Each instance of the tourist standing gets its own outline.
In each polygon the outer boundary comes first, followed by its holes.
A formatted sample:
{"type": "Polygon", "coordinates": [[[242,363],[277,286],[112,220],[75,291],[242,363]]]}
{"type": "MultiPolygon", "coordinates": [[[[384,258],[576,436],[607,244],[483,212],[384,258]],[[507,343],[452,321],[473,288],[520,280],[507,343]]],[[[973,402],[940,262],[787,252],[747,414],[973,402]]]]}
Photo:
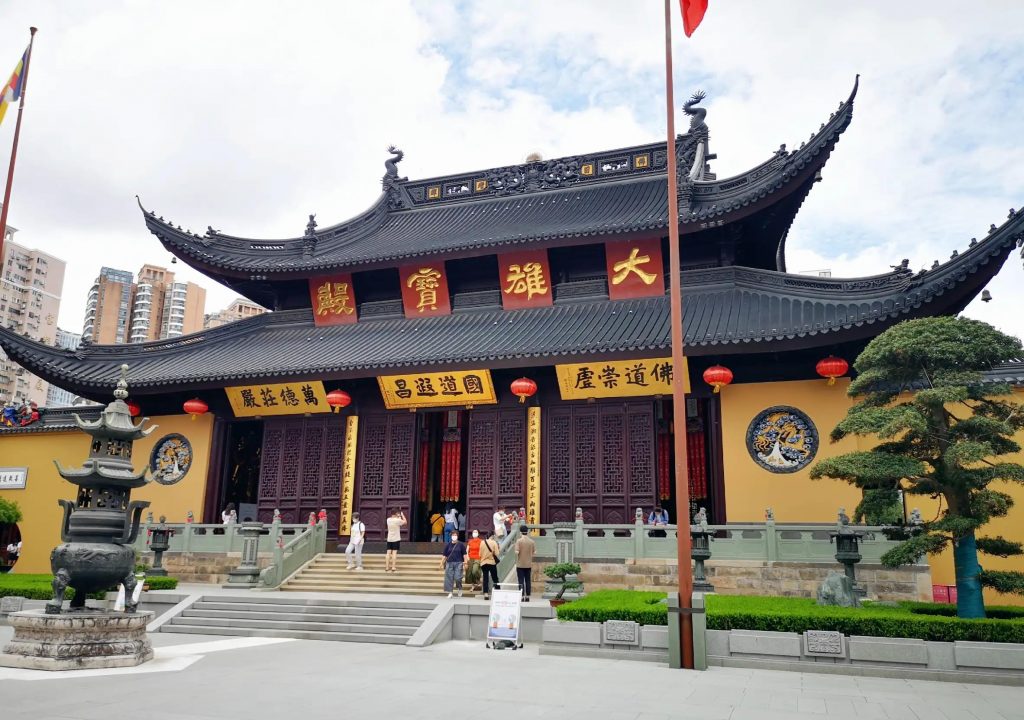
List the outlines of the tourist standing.
{"type": "Polygon", "coordinates": [[[397,558],[400,547],[401,537],[401,528],[408,523],[403,511],[399,509],[394,509],[386,522],[386,539],[385,572],[397,572],[397,558]]]}
{"type": "Polygon", "coordinates": [[[429,520],[431,531],[431,542],[442,542],[443,532],[445,522],[444,517],[441,513],[436,511],[430,516],[429,520]]]}
{"type": "Polygon", "coordinates": [[[531,579],[532,567],[536,546],[535,542],[528,534],[528,527],[524,523],[520,528],[520,537],[516,540],[515,545],[517,576],[523,601],[529,602],[531,591],[531,579]]]}
{"type": "Polygon", "coordinates": [[[22,545],[22,541],[20,540],[16,543],[12,542],[6,547],[7,561],[10,567],[8,571],[10,573],[14,573],[14,566],[17,562],[21,553],[22,545]]]}
{"type": "Polygon", "coordinates": [[[470,583],[473,590],[480,590],[481,574],[481,568],[480,564],[481,552],[480,550],[482,541],[477,530],[473,530],[471,539],[467,541],[467,566],[465,576],[466,582],[470,583]]]}
{"type": "Polygon", "coordinates": [[[499,543],[506,533],[506,524],[507,516],[504,511],[504,506],[499,506],[493,516],[494,536],[498,541],[499,543]]]}
{"type": "Polygon", "coordinates": [[[230,524],[237,523],[237,512],[234,503],[229,503],[222,512],[222,524],[226,525],[230,524]]]}
{"type": "MultiPolygon", "coordinates": [[[[663,528],[668,525],[669,521],[668,511],[657,505],[648,517],[648,524],[659,528],[663,528]]],[[[667,535],[664,529],[655,529],[648,534],[652,537],[666,537],[667,535]]]]}
{"type": "Polygon", "coordinates": [[[355,512],[352,517],[352,523],[350,531],[350,538],[345,551],[348,571],[354,569],[358,571],[363,571],[362,553],[365,537],[365,525],[360,520],[359,512],[355,512]]]}
{"type": "Polygon", "coordinates": [[[453,507],[449,507],[444,516],[445,523],[443,533],[444,537],[443,538],[444,543],[448,544],[452,532],[457,530],[457,510],[453,507]]]}
{"type": "Polygon", "coordinates": [[[483,574],[483,599],[490,599],[490,589],[492,585],[497,590],[498,583],[497,566],[500,550],[500,543],[494,536],[484,540],[480,547],[480,551],[481,557],[480,562],[481,570],[483,574]]]}
{"type": "Polygon", "coordinates": [[[461,538],[466,539],[466,516],[463,512],[459,511],[457,513],[457,529],[461,538]]]}
{"type": "Polygon", "coordinates": [[[443,562],[445,571],[444,586],[448,598],[452,598],[453,590],[457,590],[458,597],[462,597],[463,591],[463,572],[466,553],[466,545],[460,541],[458,531],[453,531],[450,535],[450,542],[446,544],[443,554],[443,562]]]}

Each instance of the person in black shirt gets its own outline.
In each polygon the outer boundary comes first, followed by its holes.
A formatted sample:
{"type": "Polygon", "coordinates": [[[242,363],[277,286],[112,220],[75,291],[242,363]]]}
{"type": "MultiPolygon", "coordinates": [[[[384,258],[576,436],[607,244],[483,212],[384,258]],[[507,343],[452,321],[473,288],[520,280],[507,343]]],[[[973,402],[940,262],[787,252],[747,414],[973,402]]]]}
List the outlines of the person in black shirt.
{"type": "Polygon", "coordinates": [[[458,597],[462,597],[463,589],[463,571],[466,554],[466,545],[460,541],[458,531],[453,531],[450,537],[450,542],[445,545],[442,562],[445,570],[444,588],[448,595],[448,599],[452,597],[453,590],[457,589],[458,597]]]}

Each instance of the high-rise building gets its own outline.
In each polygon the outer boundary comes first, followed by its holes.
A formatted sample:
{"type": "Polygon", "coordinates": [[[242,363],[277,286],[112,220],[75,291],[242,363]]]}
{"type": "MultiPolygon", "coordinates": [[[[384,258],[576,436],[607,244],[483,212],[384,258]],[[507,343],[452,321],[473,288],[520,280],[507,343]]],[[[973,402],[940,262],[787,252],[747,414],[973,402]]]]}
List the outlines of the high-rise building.
{"type": "MultiPolygon", "coordinates": [[[[8,226],[0,269],[0,324],[28,337],[50,344],[54,344],[66,265],[65,261],[38,250],[27,248],[13,241],[15,229],[8,226]]],[[[9,402],[34,402],[45,406],[49,384],[11,361],[0,352],[0,405],[9,402]]]]}
{"type": "Polygon", "coordinates": [[[179,336],[202,330],[206,290],[193,283],[176,282],[173,272],[165,268],[147,264],[142,267],[136,279],[127,271],[103,268],[88,297],[83,337],[96,344],[139,343],[179,336]]]}
{"type": "MultiPolygon", "coordinates": [[[[46,407],[52,408],[57,407],[70,407],[80,403],[82,399],[74,393],[51,384],[46,397],[46,407]]],[[[82,338],[81,334],[64,330],[58,327],[56,332],[55,341],[56,346],[63,349],[73,350],[78,348],[82,338]]]]}
{"type": "Polygon", "coordinates": [[[266,308],[243,298],[236,298],[226,309],[205,315],[204,328],[209,329],[259,315],[267,312],[266,308]]]}
{"type": "Polygon", "coordinates": [[[131,302],[134,289],[133,277],[130,272],[102,266],[100,273],[89,292],[82,335],[82,340],[97,344],[117,344],[126,342],[128,325],[131,312],[131,302]]]}

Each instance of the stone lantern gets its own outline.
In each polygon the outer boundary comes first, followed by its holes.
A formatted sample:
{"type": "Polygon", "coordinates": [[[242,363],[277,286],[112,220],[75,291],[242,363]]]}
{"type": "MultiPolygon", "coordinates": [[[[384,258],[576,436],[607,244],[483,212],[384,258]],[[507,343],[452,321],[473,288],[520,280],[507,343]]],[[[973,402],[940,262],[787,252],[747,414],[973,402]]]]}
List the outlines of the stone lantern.
{"type": "Polygon", "coordinates": [[[706,579],[705,562],[712,556],[710,545],[713,533],[708,527],[706,511],[702,506],[695,517],[695,524],[690,526],[691,542],[691,557],[695,563],[693,578],[693,590],[697,592],[709,593],[714,592],[714,586],[706,579]]]}
{"type": "Polygon", "coordinates": [[[162,565],[162,559],[163,553],[169,549],[170,538],[175,532],[166,525],[166,517],[161,515],[158,525],[150,529],[149,547],[154,553],[154,560],[153,565],[147,573],[151,576],[167,576],[167,570],[162,565]]]}
{"type": "Polygon", "coordinates": [[[866,590],[856,583],[855,564],[860,562],[862,558],[859,548],[859,542],[866,534],[849,527],[849,517],[846,513],[844,508],[840,508],[838,515],[837,527],[835,532],[830,533],[830,542],[834,542],[836,546],[835,558],[844,568],[845,575],[849,579],[857,598],[862,599],[866,597],[866,590]]]}

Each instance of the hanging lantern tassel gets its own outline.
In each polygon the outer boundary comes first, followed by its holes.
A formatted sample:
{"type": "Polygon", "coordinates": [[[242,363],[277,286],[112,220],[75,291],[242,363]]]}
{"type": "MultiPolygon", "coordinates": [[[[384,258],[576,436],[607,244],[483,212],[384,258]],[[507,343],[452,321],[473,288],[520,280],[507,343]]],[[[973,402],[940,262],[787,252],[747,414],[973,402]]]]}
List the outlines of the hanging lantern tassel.
{"type": "Polygon", "coordinates": [[[816,365],[816,370],[819,375],[828,379],[827,385],[831,386],[835,384],[836,378],[844,376],[849,371],[849,363],[844,359],[835,357],[831,355],[818,361],[816,365]]]}
{"type": "Polygon", "coordinates": [[[512,382],[510,387],[513,394],[519,397],[521,403],[525,403],[527,399],[533,396],[537,391],[538,387],[535,381],[528,378],[522,377],[512,382]]]}
{"type": "Polygon", "coordinates": [[[713,393],[718,394],[722,388],[730,384],[733,380],[733,374],[731,370],[726,367],[719,365],[715,365],[706,369],[703,374],[703,378],[705,382],[713,387],[713,393]]]}

